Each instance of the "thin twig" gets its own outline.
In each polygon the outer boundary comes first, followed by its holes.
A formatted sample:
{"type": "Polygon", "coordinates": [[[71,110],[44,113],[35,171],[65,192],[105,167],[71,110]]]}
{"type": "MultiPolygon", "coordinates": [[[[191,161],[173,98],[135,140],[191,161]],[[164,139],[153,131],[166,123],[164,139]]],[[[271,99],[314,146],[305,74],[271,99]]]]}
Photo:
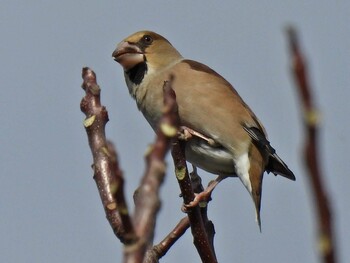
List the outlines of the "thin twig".
{"type": "Polygon", "coordinates": [[[155,245],[152,249],[159,259],[165,255],[175,243],[186,231],[190,226],[189,218],[187,216],[183,218],[182,218],[178,224],[175,227],[159,244],[155,245]]]}
{"type": "Polygon", "coordinates": [[[319,114],[313,102],[312,92],[307,73],[305,57],[300,49],[296,30],[290,26],[287,31],[287,35],[289,39],[290,51],[292,63],[292,71],[301,101],[303,113],[303,120],[306,134],[305,141],[304,156],[305,164],[309,174],[310,186],[313,192],[315,205],[317,209],[319,233],[318,242],[319,250],[324,263],[333,263],[337,262],[336,257],[336,253],[335,236],[332,225],[332,211],[325,185],[324,184],[318,158],[318,136],[319,114]]]}

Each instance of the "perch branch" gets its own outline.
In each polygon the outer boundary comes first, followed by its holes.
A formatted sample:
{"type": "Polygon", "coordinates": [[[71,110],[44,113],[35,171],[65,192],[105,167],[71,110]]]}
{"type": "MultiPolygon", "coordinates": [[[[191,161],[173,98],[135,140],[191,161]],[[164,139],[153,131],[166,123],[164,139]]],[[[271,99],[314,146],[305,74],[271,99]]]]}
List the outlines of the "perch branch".
{"type": "MultiPolygon", "coordinates": [[[[199,206],[195,206],[187,211],[188,217],[190,222],[192,234],[194,239],[194,244],[200,256],[203,263],[210,263],[217,262],[215,255],[213,251],[207,235],[201,213],[199,206]]],[[[184,202],[184,204],[188,204],[193,201],[195,196],[193,190],[186,163],[185,155],[184,142],[180,142],[178,138],[174,138],[172,144],[172,155],[174,162],[175,168],[175,172],[181,191],[184,202]]]]}
{"type": "MultiPolygon", "coordinates": [[[[100,102],[100,89],[96,81],[96,74],[90,68],[83,68],[82,76],[83,80],[82,88],[87,92],[81,102],[81,109],[86,115],[84,123],[93,157],[94,178],[97,185],[107,218],[115,234],[124,244],[124,262],[142,262],[146,263],[157,262],[183,234],[191,224],[194,242],[203,262],[216,262],[213,245],[214,229],[206,214],[207,210],[206,204],[203,208],[196,207],[188,212],[188,216],[181,220],[169,235],[159,244],[150,249],[153,240],[156,218],[160,205],[159,190],[165,175],[165,167],[164,158],[170,146],[170,141],[176,137],[179,125],[179,119],[175,94],[171,87],[172,79],[164,84],[164,110],[157,133],[156,140],[146,157],[147,167],[139,188],[135,192],[134,196],[135,204],[135,213],[132,221],[129,215],[124,195],[124,179],[118,163],[117,154],[112,144],[106,141],[105,126],[108,121],[108,114],[104,106],[100,102]],[[211,241],[209,243],[206,228],[211,241]]],[[[177,175],[184,199],[185,205],[194,199],[193,190],[200,193],[203,189],[199,177],[193,180],[195,189],[193,189],[188,175],[184,152],[184,144],[175,139],[173,142],[174,146],[173,154],[177,175]]]]}
{"type": "MultiPolygon", "coordinates": [[[[194,244],[200,256],[203,263],[210,263],[217,262],[213,248],[212,248],[207,235],[199,206],[195,206],[188,211],[187,214],[190,222],[192,234],[194,239],[194,244]]],[[[193,201],[195,196],[193,191],[192,186],[191,180],[189,175],[186,163],[185,152],[185,142],[179,140],[178,137],[173,137],[172,144],[172,151],[171,151],[175,167],[175,172],[180,188],[184,202],[184,204],[188,204],[193,201]]],[[[175,101],[176,99],[175,92],[171,92],[172,95],[175,101]]]]}
{"type": "MultiPolygon", "coordinates": [[[[207,211],[208,209],[208,204],[211,200],[211,198],[205,202],[201,202],[199,203],[201,215],[203,222],[208,238],[208,240],[215,258],[216,258],[215,250],[214,245],[214,240],[215,230],[214,225],[211,220],[208,219],[207,211]]],[[[204,191],[204,187],[203,187],[201,178],[198,174],[197,172],[197,168],[193,166],[193,172],[190,173],[190,175],[192,186],[194,193],[200,193],[204,191]]]]}
{"type": "MultiPolygon", "coordinates": [[[[156,245],[152,248],[152,252],[154,256],[159,259],[165,255],[169,251],[172,246],[186,231],[190,226],[190,222],[188,216],[187,216],[180,220],[180,221],[176,226],[160,243],[156,245]]],[[[215,254],[213,241],[215,232],[213,223],[208,219],[207,212],[207,202],[200,202],[200,209],[202,218],[208,237],[213,253],[215,254]]],[[[193,167],[194,171],[190,175],[192,186],[194,193],[201,193],[204,189],[202,184],[201,179],[198,175],[195,167],[193,167]]]]}

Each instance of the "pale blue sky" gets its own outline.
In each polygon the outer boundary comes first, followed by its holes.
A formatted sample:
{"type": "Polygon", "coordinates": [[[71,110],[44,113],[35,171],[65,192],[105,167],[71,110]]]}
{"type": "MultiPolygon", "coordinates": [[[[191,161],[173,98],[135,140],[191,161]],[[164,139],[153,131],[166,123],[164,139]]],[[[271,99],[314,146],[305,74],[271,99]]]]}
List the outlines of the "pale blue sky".
{"type": "MultiPolygon", "coordinates": [[[[265,175],[262,205],[262,233],[257,229],[252,201],[240,181],[233,179],[226,180],[216,189],[209,207],[209,216],[216,228],[215,245],[219,262],[304,262],[317,263],[314,210],[300,155],[303,140],[297,98],[288,68],[287,44],[283,30],[288,23],[294,24],[299,30],[303,47],[308,57],[311,81],[315,89],[317,103],[322,113],[322,124],[320,136],[321,161],[327,187],[332,196],[341,263],[350,257],[349,205],[350,195],[349,159],[348,154],[350,127],[349,122],[350,48],[350,1],[344,1],[275,1],[78,1],[15,1],[1,0],[0,11],[0,65],[2,92],[0,98],[1,144],[0,161],[1,176],[0,193],[0,262],[105,262],[121,262],[121,244],[114,236],[106,220],[90,168],[92,160],[82,122],[84,117],[78,106],[83,95],[81,87],[81,68],[88,65],[96,71],[102,91],[102,101],[109,111],[108,137],[116,143],[127,182],[126,191],[131,208],[133,194],[144,168],[143,153],[155,136],[129,96],[120,66],[112,60],[111,54],[119,40],[138,30],[149,29],[164,35],[185,57],[200,61],[210,66],[231,82],[264,123],[273,146],[297,176],[296,183],[270,175],[265,175]]],[[[162,208],[158,220],[155,241],[159,242],[183,216],[178,186],[172,172],[172,161],[168,157],[169,171],[162,192],[162,208]]],[[[200,262],[192,243],[192,237],[188,231],[161,262],[200,262]]],[[[212,179],[211,175],[202,172],[204,181],[212,179]]]]}

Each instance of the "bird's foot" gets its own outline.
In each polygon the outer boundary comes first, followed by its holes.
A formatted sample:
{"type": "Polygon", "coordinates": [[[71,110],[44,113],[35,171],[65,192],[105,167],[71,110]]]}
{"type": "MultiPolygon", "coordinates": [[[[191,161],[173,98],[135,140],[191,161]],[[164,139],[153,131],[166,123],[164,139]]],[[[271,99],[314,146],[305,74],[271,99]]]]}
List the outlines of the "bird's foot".
{"type": "Polygon", "coordinates": [[[223,178],[219,177],[209,183],[208,187],[203,191],[199,193],[194,193],[195,197],[190,203],[186,204],[183,205],[182,210],[183,212],[187,212],[198,205],[201,207],[201,208],[206,206],[209,201],[211,201],[211,195],[213,191],[217,185],[222,179],[223,178]]]}
{"type": "Polygon", "coordinates": [[[184,126],[180,126],[178,134],[178,137],[180,140],[189,141],[193,136],[190,131],[191,129],[188,128],[184,126]]]}
{"type": "Polygon", "coordinates": [[[203,192],[199,193],[194,193],[195,197],[191,202],[187,204],[183,204],[182,208],[181,210],[186,213],[198,205],[199,205],[200,208],[206,207],[207,203],[211,200],[211,192],[204,190],[203,192]]]}
{"type": "Polygon", "coordinates": [[[220,145],[217,143],[212,139],[192,129],[185,126],[181,126],[180,128],[179,135],[179,139],[187,141],[191,139],[194,136],[202,139],[208,143],[210,145],[214,147],[220,145]]]}

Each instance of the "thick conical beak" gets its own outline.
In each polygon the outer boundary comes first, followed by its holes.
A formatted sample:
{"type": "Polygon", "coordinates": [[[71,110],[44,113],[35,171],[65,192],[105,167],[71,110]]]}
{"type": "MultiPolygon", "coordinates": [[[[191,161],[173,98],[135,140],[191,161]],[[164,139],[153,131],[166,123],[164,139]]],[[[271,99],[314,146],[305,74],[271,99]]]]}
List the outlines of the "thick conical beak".
{"type": "Polygon", "coordinates": [[[125,71],[127,71],[136,65],[142,62],[144,62],[144,55],[140,48],[136,45],[125,41],[120,42],[115,50],[112,54],[113,59],[122,65],[125,71]]]}

